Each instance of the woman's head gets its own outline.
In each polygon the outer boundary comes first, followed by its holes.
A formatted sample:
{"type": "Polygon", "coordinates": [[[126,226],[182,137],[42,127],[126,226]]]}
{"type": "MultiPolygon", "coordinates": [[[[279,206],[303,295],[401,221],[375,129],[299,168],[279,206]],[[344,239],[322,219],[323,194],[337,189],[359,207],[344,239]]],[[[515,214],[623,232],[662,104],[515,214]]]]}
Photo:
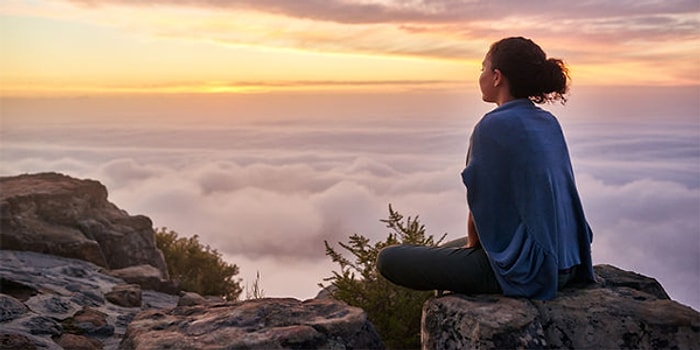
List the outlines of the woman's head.
{"type": "Polygon", "coordinates": [[[503,39],[492,44],[484,60],[489,62],[489,69],[494,71],[498,70],[507,80],[510,94],[513,98],[528,98],[537,103],[551,102],[559,100],[563,103],[567,100],[564,95],[568,92],[569,79],[568,71],[562,60],[553,58],[547,58],[545,52],[531,40],[520,37],[513,37],[503,39]]]}

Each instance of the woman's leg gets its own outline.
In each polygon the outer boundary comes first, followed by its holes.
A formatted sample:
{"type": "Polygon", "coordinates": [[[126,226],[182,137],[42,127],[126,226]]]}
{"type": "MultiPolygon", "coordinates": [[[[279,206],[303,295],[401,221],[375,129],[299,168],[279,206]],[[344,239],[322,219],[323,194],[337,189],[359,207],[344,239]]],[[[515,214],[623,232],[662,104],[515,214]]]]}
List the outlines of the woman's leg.
{"type": "Polygon", "coordinates": [[[405,245],[398,245],[385,248],[380,252],[377,262],[377,267],[380,273],[391,282],[409,288],[419,290],[447,290],[455,292],[469,294],[492,293],[502,293],[485,253],[481,247],[473,248],[432,247],[405,245]]]}

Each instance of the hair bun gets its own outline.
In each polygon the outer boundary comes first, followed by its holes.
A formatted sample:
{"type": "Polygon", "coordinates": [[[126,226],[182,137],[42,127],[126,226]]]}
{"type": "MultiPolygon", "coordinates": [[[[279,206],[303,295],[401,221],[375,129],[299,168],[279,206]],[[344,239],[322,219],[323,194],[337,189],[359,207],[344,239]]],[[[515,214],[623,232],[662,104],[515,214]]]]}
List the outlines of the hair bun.
{"type": "Polygon", "coordinates": [[[568,90],[569,77],[567,68],[562,60],[554,58],[548,58],[543,50],[531,40],[521,37],[513,37],[503,39],[492,44],[487,54],[490,58],[493,66],[499,69],[509,82],[511,95],[516,98],[528,98],[538,103],[557,101],[566,102],[564,95],[568,90]]]}
{"type": "Polygon", "coordinates": [[[556,93],[565,94],[568,89],[567,82],[569,79],[568,70],[562,60],[554,58],[549,58],[544,62],[543,79],[544,84],[543,88],[545,93],[556,93]]]}

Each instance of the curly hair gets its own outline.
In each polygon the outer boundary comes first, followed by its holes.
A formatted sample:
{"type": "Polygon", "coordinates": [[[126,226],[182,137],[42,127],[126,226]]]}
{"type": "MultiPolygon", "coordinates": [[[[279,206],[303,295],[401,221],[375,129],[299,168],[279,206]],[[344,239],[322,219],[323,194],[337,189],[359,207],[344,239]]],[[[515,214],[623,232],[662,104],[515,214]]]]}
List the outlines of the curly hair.
{"type": "Polygon", "coordinates": [[[561,59],[547,58],[545,52],[536,44],[532,40],[521,37],[512,37],[503,39],[492,44],[487,55],[490,59],[493,69],[498,69],[508,79],[511,95],[516,98],[528,98],[536,103],[560,101],[563,105],[566,101],[566,95],[568,91],[570,79],[567,67],[561,59]]]}

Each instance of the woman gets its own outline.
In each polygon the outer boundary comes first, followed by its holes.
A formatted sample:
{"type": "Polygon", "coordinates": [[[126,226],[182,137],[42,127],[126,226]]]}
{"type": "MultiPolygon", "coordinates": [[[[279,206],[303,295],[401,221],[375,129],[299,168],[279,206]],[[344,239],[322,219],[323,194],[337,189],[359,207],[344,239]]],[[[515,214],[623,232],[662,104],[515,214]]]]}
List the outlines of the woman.
{"type": "Polygon", "coordinates": [[[554,298],[558,290],[572,281],[594,281],[590,248],[592,234],[586,221],[575,183],[567,147],[559,123],[553,115],[533,104],[558,101],[564,103],[569,81],[567,69],[561,60],[546,57],[542,49],[529,39],[515,37],[501,40],[493,44],[484,59],[479,83],[483,100],[498,105],[478,122],[471,136],[466,167],[462,173],[470,211],[467,222],[467,237],[442,247],[392,246],[380,251],[377,263],[379,273],[394,283],[418,290],[448,290],[461,293],[493,293],[546,300],[554,298]]]}

